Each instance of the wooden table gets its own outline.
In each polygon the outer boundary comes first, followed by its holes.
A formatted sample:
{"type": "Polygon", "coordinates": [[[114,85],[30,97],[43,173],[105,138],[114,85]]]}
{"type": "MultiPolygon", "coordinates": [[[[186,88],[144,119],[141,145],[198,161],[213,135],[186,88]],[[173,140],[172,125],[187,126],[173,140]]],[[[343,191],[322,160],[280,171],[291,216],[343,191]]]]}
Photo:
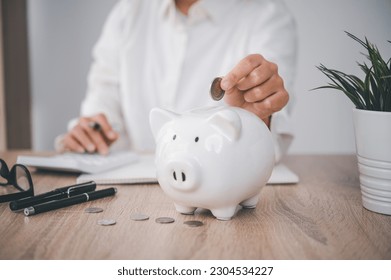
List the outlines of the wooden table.
{"type": "MultiPolygon", "coordinates": [[[[158,185],[119,185],[117,196],[77,205],[25,218],[23,213],[12,213],[6,203],[0,204],[0,259],[391,259],[391,217],[371,212],[362,207],[356,160],[354,155],[310,156],[290,156],[285,159],[286,164],[299,174],[301,181],[296,185],[277,185],[263,187],[261,199],[255,210],[240,210],[231,221],[218,221],[207,211],[202,211],[193,215],[181,215],[176,212],[170,199],[166,197],[158,185]],[[146,221],[132,221],[130,215],[137,212],[148,214],[151,218],[146,221]],[[157,224],[154,219],[161,216],[175,217],[175,222],[171,224],[157,224]],[[103,218],[115,219],[118,223],[113,226],[99,226],[96,221],[103,218]],[[191,228],[182,222],[194,219],[204,221],[204,226],[191,228]],[[84,209],[91,206],[104,208],[104,212],[96,214],[85,213],[84,209]]],[[[36,193],[40,193],[75,182],[76,174],[71,174],[32,172],[36,193]]],[[[14,164],[18,152],[5,152],[0,155],[9,164],[14,164]]]]}

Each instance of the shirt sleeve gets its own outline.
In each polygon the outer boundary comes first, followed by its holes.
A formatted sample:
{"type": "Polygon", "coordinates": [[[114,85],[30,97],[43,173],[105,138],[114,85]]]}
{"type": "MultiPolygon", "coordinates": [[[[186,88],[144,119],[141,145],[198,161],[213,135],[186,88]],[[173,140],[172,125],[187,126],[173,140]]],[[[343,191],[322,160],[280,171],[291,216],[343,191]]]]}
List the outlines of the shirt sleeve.
{"type": "Polygon", "coordinates": [[[278,66],[279,75],[283,78],[285,87],[290,95],[290,99],[287,105],[281,111],[277,112],[272,115],[271,124],[270,128],[274,139],[275,145],[276,162],[278,162],[287,151],[293,139],[294,132],[293,124],[290,116],[294,100],[293,84],[295,77],[297,58],[297,33],[295,20],[285,5],[280,1],[270,1],[270,4],[264,8],[268,9],[267,16],[259,20],[255,21],[254,29],[251,36],[249,46],[250,46],[249,53],[259,53],[269,61],[276,63],[278,66]]]}

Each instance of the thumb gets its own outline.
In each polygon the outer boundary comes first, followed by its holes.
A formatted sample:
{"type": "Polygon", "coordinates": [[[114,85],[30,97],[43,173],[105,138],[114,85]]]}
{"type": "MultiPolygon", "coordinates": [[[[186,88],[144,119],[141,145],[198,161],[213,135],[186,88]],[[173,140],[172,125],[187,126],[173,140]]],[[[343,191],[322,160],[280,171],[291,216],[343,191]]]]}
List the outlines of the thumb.
{"type": "Polygon", "coordinates": [[[225,92],[224,99],[224,100],[228,105],[236,107],[243,107],[245,102],[243,95],[243,94],[238,88],[234,87],[225,92]]]}

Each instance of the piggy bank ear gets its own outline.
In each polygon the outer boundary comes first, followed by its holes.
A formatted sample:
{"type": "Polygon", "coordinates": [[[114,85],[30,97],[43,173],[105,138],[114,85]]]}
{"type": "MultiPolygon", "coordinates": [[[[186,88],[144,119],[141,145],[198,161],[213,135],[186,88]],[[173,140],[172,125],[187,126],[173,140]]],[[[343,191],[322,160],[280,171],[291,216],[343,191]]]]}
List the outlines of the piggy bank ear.
{"type": "Polygon", "coordinates": [[[240,117],[234,110],[225,109],[214,114],[208,119],[208,123],[215,129],[228,139],[228,140],[233,141],[238,139],[240,135],[242,126],[240,117]]]}
{"type": "Polygon", "coordinates": [[[150,119],[150,125],[153,135],[156,141],[159,132],[160,130],[166,123],[171,121],[177,118],[179,115],[173,112],[166,110],[158,108],[153,108],[150,112],[149,121],[150,119]]]}

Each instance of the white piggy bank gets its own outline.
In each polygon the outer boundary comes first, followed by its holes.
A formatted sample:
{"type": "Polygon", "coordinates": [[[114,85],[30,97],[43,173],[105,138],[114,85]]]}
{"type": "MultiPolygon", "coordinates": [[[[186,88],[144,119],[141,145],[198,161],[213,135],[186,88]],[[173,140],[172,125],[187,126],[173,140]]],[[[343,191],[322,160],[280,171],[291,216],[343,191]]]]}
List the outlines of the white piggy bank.
{"type": "Polygon", "coordinates": [[[235,214],[236,208],[239,204],[246,208],[254,208],[258,202],[261,188],[266,184],[271,174],[274,164],[274,147],[271,133],[263,121],[253,114],[243,109],[234,107],[208,107],[193,110],[181,115],[170,111],[155,108],[150,111],[150,125],[156,141],[156,158],[157,178],[161,187],[166,194],[173,199],[177,211],[184,214],[192,214],[198,207],[210,210],[217,219],[228,220],[235,214]]]}

